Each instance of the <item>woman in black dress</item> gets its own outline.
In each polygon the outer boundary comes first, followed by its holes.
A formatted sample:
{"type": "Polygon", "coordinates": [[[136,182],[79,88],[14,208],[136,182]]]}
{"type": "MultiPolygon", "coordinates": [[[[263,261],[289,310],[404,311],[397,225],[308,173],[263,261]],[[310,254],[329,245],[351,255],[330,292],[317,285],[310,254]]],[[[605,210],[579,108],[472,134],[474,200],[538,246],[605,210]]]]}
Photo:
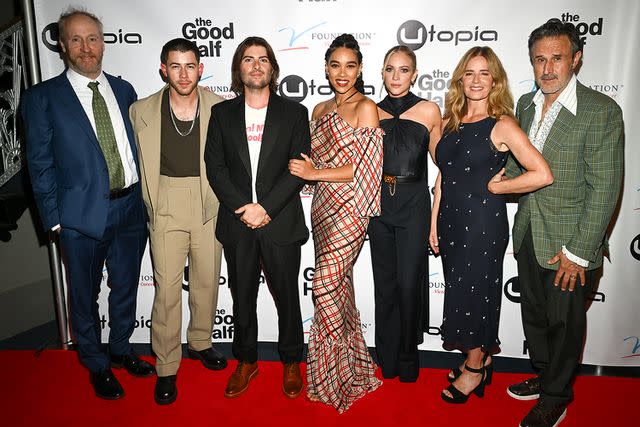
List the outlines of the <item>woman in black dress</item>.
{"type": "Polygon", "coordinates": [[[421,342],[425,324],[428,320],[427,257],[430,214],[430,200],[427,182],[427,162],[428,152],[440,138],[441,118],[439,107],[434,103],[421,99],[409,91],[417,77],[416,58],[412,50],[404,46],[396,46],[386,53],[381,74],[388,95],[378,106],[380,125],[385,132],[383,143],[383,179],[381,193],[381,216],[372,218],[368,228],[375,288],[375,339],[377,356],[384,378],[398,378],[404,382],[417,381],[419,369],[417,345],[421,342]]]}
{"type": "Polygon", "coordinates": [[[441,253],[445,280],[445,294],[443,320],[441,329],[444,349],[457,349],[466,354],[465,364],[451,372],[449,378],[452,383],[440,396],[449,403],[464,403],[472,391],[482,398],[485,383],[491,382],[490,354],[496,352],[499,346],[498,331],[502,283],[502,266],[509,235],[504,194],[529,192],[550,184],[553,179],[550,169],[538,151],[533,147],[513,116],[513,101],[508,85],[506,73],[494,52],[488,47],[474,47],[465,53],[453,73],[450,89],[446,97],[443,135],[434,152],[440,172],[436,181],[429,241],[435,253],[441,253]],[[503,180],[504,167],[509,151],[528,172],[512,180],[503,180]]]}

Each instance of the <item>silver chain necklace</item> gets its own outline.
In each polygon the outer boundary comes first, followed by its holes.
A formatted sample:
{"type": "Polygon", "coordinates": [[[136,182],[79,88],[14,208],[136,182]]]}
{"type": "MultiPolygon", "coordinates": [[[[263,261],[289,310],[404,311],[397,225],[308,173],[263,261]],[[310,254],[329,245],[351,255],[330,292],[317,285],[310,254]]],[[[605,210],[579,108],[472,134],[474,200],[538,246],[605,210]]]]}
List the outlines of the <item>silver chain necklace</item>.
{"type": "Polygon", "coordinates": [[[170,112],[171,120],[174,127],[174,128],[179,135],[183,137],[190,135],[194,127],[196,119],[199,117],[199,99],[198,99],[196,111],[195,116],[188,131],[185,133],[181,132],[178,127],[176,123],[174,115],[171,104],[171,97],[169,93],[168,101],[170,112]]]}

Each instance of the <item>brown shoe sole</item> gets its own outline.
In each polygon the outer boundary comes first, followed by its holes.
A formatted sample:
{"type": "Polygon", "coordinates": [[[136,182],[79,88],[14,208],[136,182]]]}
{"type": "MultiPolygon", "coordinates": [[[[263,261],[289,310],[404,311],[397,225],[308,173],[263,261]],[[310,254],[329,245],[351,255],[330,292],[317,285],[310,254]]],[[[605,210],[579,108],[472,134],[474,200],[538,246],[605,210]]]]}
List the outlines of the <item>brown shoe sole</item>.
{"type": "Polygon", "coordinates": [[[234,392],[228,392],[226,390],[224,394],[225,398],[234,398],[239,396],[245,393],[247,390],[249,386],[250,381],[258,374],[258,369],[256,369],[249,377],[245,387],[242,389],[238,391],[234,392]]]}
{"type": "Polygon", "coordinates": [[[301,387],[300,390],[295,393],[288,393],[285,389],[283,383],[282,388],[282,390],[284,394],[287,398],[293,399],[297,398],[301,394],[304,387],[301,387]]]}

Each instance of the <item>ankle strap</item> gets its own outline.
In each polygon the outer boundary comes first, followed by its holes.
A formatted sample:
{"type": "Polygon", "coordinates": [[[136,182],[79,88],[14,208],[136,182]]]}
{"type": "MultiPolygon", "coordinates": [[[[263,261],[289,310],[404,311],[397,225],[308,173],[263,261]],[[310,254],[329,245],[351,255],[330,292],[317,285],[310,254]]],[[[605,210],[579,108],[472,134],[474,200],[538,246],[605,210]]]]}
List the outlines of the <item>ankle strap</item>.
{"type": "Polygon", "coordinates": [[[470,372],[479,374],[483,374],[485,370],[484,366],[483,366],[480,368],[474,368],[468,367],[468,366],[465,362],[465,370],[469,371],[470,372]]]}

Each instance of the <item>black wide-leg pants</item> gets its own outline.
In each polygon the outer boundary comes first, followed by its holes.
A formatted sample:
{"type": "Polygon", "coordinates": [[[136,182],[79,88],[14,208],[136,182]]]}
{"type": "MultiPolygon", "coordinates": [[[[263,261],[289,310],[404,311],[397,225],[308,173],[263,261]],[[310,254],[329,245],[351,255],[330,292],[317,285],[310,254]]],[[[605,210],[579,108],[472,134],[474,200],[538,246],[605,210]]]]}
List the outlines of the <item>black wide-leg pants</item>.
{"type": "Polygon", "coordinates": [[[426,182],[420,181],[412,183],[397,183],[393,197],[388,184],[383,183],[381,200],[382,216],[371,218],[368,230],[375,288],[375,344],[379,363],[384,378],[393,378],[398,376],[401,381],[414,381],[418,378],[419,368],[417,345],[422,342],[422,336],[428,325],[428,240],[430,220],[430,199],[426,182]]]}

